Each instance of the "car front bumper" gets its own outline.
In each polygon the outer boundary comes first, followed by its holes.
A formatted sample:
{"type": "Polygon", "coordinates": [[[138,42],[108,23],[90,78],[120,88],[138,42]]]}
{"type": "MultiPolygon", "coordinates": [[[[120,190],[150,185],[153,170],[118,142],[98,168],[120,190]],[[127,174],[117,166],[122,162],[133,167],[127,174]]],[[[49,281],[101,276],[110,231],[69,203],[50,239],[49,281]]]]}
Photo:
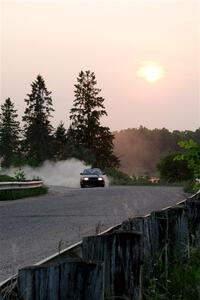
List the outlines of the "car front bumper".
{"type": "Polygon", "coordinates": [[[81,187],[85,187],[89,186],[94,187],[103,187],[105,186],[105,182],[102,178],[102,180],[98,180],[98,178],[90,178],[87,180],[82,179],[80,182],[81,187]]]}

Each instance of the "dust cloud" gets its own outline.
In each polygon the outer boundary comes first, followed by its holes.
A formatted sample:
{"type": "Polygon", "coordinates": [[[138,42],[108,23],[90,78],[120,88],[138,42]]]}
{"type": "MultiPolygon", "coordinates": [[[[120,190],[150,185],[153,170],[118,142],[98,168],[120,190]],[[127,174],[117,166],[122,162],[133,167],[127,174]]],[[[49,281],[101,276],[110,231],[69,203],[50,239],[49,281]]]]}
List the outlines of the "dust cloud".
{"type": "MultiPolygon", "coordinates": [[[[35,168],[28,166],[24,166],[20,168],[11,168],[6,170],[6,174],[14,177],[19,170],[24,172],[26,180],[41,179],[46,185],[63,186],[71,188],[80,188],[80,174],[84,169],[92,167],[87,165],[83,162],[73,158],[68,160],[55,162],[49,161],[45,161],[42,166],[35,168]]],[[[106,186],[110,185],[109,184],[109,180],[106,175],[104,177],[106,186]]]]}

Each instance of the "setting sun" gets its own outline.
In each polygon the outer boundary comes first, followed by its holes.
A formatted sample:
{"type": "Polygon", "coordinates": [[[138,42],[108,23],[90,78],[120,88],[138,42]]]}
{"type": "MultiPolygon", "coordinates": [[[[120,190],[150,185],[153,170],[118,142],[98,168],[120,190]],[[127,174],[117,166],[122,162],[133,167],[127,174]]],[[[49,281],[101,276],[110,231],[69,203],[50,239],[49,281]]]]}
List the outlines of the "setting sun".
{"type": "Polygon", "coordinates": [[[151,83],[153,83],[164,77],[164,70],[163,66],[159,64],[156,62],[149,61],[145,61],[144,63],[143,61],[140,67],[137,72],[138,77],[144,78],[147,81],[151,83]]]}

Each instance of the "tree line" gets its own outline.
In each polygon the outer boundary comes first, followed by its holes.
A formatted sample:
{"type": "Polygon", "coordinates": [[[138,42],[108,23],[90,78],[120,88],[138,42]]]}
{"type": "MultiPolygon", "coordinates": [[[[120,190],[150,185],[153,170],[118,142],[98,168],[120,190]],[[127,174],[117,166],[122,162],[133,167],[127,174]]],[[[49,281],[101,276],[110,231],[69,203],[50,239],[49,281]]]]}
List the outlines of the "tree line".
{"type": "MultiPolygon", "coordinates": [[[[179,142],[182,141],[189,141],[190,139],[194,140],[200,147],[200,128],[194,131],[187,130],[183,131],[175,130],[170,132],[167,128],[157,129],[149,129],[145,127],[141,126],[138,128],[131,128],[119,131],[114,133],[115,137],[114,143],[114,147],[116,155],[120,158],[121,169],[127,173],[132,176],[137,175],[143,175],[147,173],[151,175],[158,175],[158,170],[160,171],[162,167],[165,165],[174,169],[174,163],[170,164],[177,153],[183,153],[187,151],[180,147],[179,142]],[[158,164],[162,161],[163,164],[157,169],[158,164]],[[166,158],[163,162],[163,160],[166,156],[166,158]]],[[[176,167],[178,163],[182,166],[182,171],[187,173],[187,169],[183,170],[184,168],[185,162],[176,162],[176,167]]],[[[180,175],[180,169],[176,168],[176,173],[180,175]]]]}
{"type": "Polygon", "coordinates": [[[90,71],[81,71],[78,76],[75,86],[73,105],[70,111],[70,127],[66,129],[62,120],[56,129],[51,124],[52,115],[54,111],[52,97],[52,92],[48,91],[44,78],[40,74],[31,85],[31,91],[25,99],[26,108],[22,117],[22,126],[18,119],[18,114],[13,101],[8,97],[1,106],[0,117],[0,150],[1,166],[5,168],[12,166],[21,166],[25,164],[36,167],[40,165],[46,160],[65,160],[73,157],[83,161],[87,164],[104,169],[110,167],[119,167],[119,160],[113,151],[113,144],[114,136],[110,131],[109,127],[102,126],[100,121],[102,116],[107,116],[104,104],[104,98],[99,95],[101,91],[97,86],[96,78],[94,73],[90,71]]]}

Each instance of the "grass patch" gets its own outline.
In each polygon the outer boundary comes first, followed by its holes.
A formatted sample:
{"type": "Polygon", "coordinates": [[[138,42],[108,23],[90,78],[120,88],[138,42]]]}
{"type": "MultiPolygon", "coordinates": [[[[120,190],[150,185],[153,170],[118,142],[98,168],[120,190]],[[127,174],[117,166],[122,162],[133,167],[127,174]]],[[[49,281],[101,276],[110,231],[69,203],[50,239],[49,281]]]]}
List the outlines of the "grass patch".
{"type": "Polygon", "coordinates": [[[164,272],[159,274],[158,278],[154,278],[150,280],[149,285],[147,289],[144,293],[144,300],[183,300],[200,299],[200,255],[199,251],[193,249],[190,259],[183,263],[183,261],[177,259],[169,264],[168,268],[169,274],[167,279],[164,272]]]}
{"type": "Polygon", "coordinates": [[[45,194],[48,192],[48,188],[45,186],[41,187],[33,188],[29,189],[15,190],[0,190],[0,201],[21,199],[24,198],[30,197],[37,196],[44,194],[45,194]]]}
{"type": "Polygon", "coordinates": [[[0,174],[0,182],[13,182],[17,181],[15,178],[4,174],[0,174]]]}

